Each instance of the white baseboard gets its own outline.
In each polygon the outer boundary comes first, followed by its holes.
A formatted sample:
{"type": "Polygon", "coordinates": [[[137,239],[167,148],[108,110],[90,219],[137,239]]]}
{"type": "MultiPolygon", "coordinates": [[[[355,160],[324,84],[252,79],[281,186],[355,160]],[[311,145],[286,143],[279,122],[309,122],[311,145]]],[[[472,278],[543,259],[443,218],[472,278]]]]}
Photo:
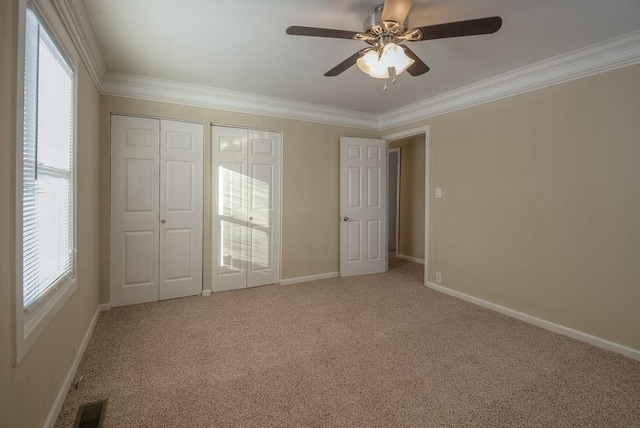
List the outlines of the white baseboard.
{"type": "Polygon", "coordinates": [[[202,291],[202,295],[203,297],[207,297],[211,296],[211,290],[209,289],[203,289],[202,291]]]}
{"type": "Polygon", "coordinates": [[[613,342],[558,324],[512,309],[448,288],[427,281],[427,286],[435,290],[461,299],[495,311],[548,330],[565,335],[578,340],[586,342],[601,348],[621,354],[633,359],[640,361],[640,351],[617,343],[613,342]]]}
{"type": "Polygon", "coordinates": [[[329,273],[319,274],[307,276],[290,278],[286,279],[282,279],[279,281],[280,285],[287,285],[307,282],[325,279],[338,277],[340,272],[331,272],[329,273]]]}
{"type": "Polygon", "coordinates": [[[424,265],[424,261],[423,259],[419,259],[414,257],[398,253],[396,257],[402,259],[410,261],[415,263],[422,264],[424,265]]]}
{"type": "Polygon", "coordinates": [[[64,381],[44,424],[44,428],[49,428],[53,427],[61,410],[69,390],[76,375],[77,370],[97,322],[100,312],[107,310],[111,308],[111,303],[106,304],[97,305],[94,315],[80,345],[77,353],[64,381]]]}

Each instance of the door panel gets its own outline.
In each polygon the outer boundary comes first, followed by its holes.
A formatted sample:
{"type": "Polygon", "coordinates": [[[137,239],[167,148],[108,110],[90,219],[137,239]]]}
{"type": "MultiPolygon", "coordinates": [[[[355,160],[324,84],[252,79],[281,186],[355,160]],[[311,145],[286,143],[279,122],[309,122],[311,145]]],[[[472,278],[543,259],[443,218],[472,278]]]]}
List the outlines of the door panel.
{"type": "Polygon", "coordinates": [[[359,167],[348,167],[348,189],[347,187],[348,194],[347,198],[348,200],[348,208],[361,208],[362,192],[361,193],[362,186],[362,179],[361,181],[362,169],[359,167]]]}
{"type": "Polygon", "coordinates": [[[124,241],[124,248],[120,252],[122,259],[121,263],[124,265],[124,280],[122,286],[124,288],[146,286],[155,286],[155,265],[153,257],[154,252],[148,250],[154,246],[156,240],[155,231],[150,230],[148,231],[129,231],[123,233],[124,241]]]}
{"type": "Polygon", "coordinates": [[[112,115],[111,120],[111,255],[111,275],[112,305],[116,306],[154,301],[158,300],[159,218],[159,120],[112,115]]]}
{"type": "Polygon", "coordinates": [[[346,225],[348,236],[347,235],[348,256],[348,260],[350,263],[361,262],[360,244],[361,228],[362,222],[355,220],[349,220],[346,225]]]}
{"type": "Polygon", "coordinates": [[[193,162],[175,161],[164,161],[166,178],[165,183],[165,208],[166,212],[175,213],[194,213],[193,203],[195,202],[191,190],[196,179],[193,162]]]}
{"type": "Polygon", "coordinates": [[[130,214],[136,212],[154,214],[156,210],[155,204],[157,201],[153,194],[157,181],[156,177],[157,173],[157,163],[151,160],[126,158],[123,159],[125,176],[124,179],[125,204],[123,213],[130,214]]]}
{"type": "Polygon", "coordinates": [[[248,130],[248,143],[249,149],[248,164],[251,175],[249,182],[250,195],[249,218],[249,254],[249,268],[247,274],[247,287],[270,284],[278,282],[280,277],[278,256],[280,252],[279,242],[280,232],[280,168],[281,134],[277,133],[264,131],[248,130]]]}
{"type": "Polygon", "coordinates": [[[244,278],[246,274],[246,261],[248,257],[246,246],[247,232],[244,224],[238,224],[231,221],[220,220],[220,237],[219,258],[217,262],[220,277],[227,277],[231,276],[242,277],[238,280],[240,284],[237,288],[245,288],[246,286],[244,278]]]}
{"type": "Polygon", "coordinates": [[[378,220],[367,220],[367,237],[366,241],[368,246],[367,255],[367,261],[377,261],[381,259],[380,247],[379,242],[381,238],[380,230],[381,222],[378,220]]]}
{"type": "Polygon", "coordinates": [[[273,246],[272,231],[271,227],[262,227],[253,225],[251,228],[251,239],[250,243],[252,255],[252,262],[250,265],[251,273],[258,273],[268,275],[273,269],[273,246]]]}
{"type": "Polygon", "coordinates": [[[167,299],[201,294],[202,290],[203,181],[203,124],[161,120],[161,149],[160,185],[163,190],[160,205],[160,249],[161,271],[159,285],[159,299],[167,299]]]}
{"type": "Polygon", "coordinates": [[[367,200],[367,206],[370,208],[380,208],[381,182],[380,183],[381,169],[378,167],[368,167],[367,170],[368,187],[367,200]]]}
{"type": "Polygon", "coordinates": [[[170,229],[165,232],[165,243],[166,247],[164,263],[166,267],[166,281],[185,280],[192,279],[191,264],[192,256],[191,252],[193,236],[193,229],[170,229]]]}
{"type": "Polygon", "coordinates": [[[387,171],[386,156],[386,142],[381,140],[350,138],[341,138],[340,153],[340,275],[347,276],[385,272],[387,268],[386,211],[387,187],[386,178],[387,171]]]}
{"type": "Polygon", "coordinates": [[[376,146],[368,146],[367,148],[368,160],[378,161],[382,161],[382,147],[376,146]]]}
{"type": "Polygon", "coordinates": [[[247,246],[248,234],[247,226],[248,210],[247,181],[247,135],[246,130],[242,129],[222,127],[212,127],[212,150],[213,166],[212,170],[213,184],[212,188],[213,192],[212,229],[214,237],[212,276],[212,291],[220,291],[246,288],[246,281],[247,261],[249,257],[247,246]]]}
{"type": "Polygon", "coordinates": [[[270,164],[253,164],[251,168],[251,176],[248,187],[250,194],[250,223],[260,225],[266,228],[270,227],[273,210],[273,200],[272,193],[275,180],[274,173],[274,165],[270,164]]]}

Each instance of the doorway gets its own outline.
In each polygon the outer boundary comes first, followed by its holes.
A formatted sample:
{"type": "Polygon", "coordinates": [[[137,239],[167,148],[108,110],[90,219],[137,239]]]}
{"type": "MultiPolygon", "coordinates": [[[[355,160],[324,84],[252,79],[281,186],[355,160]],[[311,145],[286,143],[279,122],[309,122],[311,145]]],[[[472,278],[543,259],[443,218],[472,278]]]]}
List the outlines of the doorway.
{"type": "Polygon", "coordinates": [[[388,180],[388,211],[389,225],[388,229],[389,257],[395,257],[424,265],[424,280],[426,284],[428,266],[429,216],[429,127],[424,127],[382,137],[388,141],[389,182],[388,180]],[[392,173],[397,166],[397,174],[392,173]]]}
{"type": "Polygon", "coordinates": [[[398,223],[400,187],[400,167],[401,155],[400,148],[393,148],[388,150],[389,154],[388,159],[389,164],[388,167],[388,215],[388,246],[389,256],[397,257],[398,227],[398,223]]]}

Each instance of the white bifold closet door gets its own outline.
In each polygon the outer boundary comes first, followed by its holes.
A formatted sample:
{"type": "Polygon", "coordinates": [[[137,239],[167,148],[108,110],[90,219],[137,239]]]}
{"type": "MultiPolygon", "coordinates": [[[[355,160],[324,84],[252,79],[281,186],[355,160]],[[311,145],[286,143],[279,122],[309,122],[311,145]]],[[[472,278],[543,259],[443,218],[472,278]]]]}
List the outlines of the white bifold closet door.
{"type": "Polygon", "coordinates": [[[280,196],[281,134],[273,132],[214,126],[212,130],[212,185],[213,195],[212,220],[213,246],[212,291],[232,290],[275,283],[279,281],[280,229],[280,196]]]}
{"type": "Polygon", "coordinates": [[[114,115],[111,121],[111,298],[113,306],[141,303],[200,294],[202,290],[203,158],[203,124],[114,115]]]}

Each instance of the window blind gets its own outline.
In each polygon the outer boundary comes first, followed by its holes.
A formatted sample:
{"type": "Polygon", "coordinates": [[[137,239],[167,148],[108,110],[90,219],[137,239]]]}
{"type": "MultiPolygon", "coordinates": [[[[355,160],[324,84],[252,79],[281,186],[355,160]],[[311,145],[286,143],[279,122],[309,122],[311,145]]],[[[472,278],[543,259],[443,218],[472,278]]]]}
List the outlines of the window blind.
{"type": "Polygon", "coordinates": [[[73,161],[73,72],[32,11],[28,10],[26,18],[23,147],[23,192],[22,215],[23,232],[22,254],[23,302],[24,309],[30,309],[66,279],[73,275],[73,232],[73,188],[74,184],[73,161]]]}

